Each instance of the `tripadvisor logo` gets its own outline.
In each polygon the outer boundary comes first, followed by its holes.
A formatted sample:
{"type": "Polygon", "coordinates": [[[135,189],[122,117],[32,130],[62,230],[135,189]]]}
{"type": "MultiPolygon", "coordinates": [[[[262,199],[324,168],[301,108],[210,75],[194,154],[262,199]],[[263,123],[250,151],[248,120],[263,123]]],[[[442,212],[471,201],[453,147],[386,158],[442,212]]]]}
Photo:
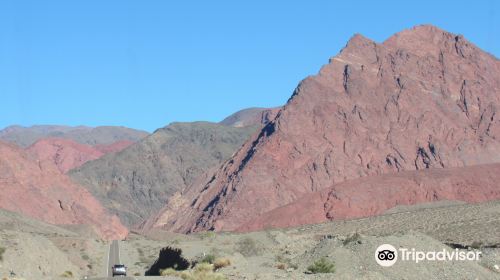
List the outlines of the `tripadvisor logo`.
{"type": "Polygon", "coordinates": [[[391,266],[395,264],[398,258],[398,253],[394,246],[393,246],[389,244],[383,244],[379,246],[375,252],[375,259],[378,264],[382,266],[387,267],[391,266]]]}
{"type": "Polygon", "coordinates": [[[395,264],[399,257],[399,261],[408,261],[418,263],[422,261],[478,261],[481,255],[481,251],[461,251],[457,249],[449,251],[444,248],[439,251],[420,251],[413,248],[410,249],[406,248],[401,248],[397,249],[393,246],[389,244],[383,244],[378,247],[375,252],[375,259],[378,264],[384,267],[389,267],[395,264]]]}

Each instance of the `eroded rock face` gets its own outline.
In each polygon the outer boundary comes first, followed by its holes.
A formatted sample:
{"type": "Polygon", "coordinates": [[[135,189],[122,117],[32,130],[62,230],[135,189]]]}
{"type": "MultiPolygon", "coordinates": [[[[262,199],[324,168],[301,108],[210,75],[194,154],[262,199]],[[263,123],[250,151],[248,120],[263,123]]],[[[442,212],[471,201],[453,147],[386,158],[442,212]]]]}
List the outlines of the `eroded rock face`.
{"type": "Polygon", "coordinates": [[[0,207],[12,211],[52,224],[87,224],[92,226],[100,236],[106,239],[122,239],[128,234],[128,230],[124,227],[116,216],[109,215],[99,202],[84,188],[74,183],[65,175],[61,173],[59,169],[52,161],[40,160],[33,155],[13,145],[0,142],[0,187],[1,191],[0,200],[0,207]]]}
{"type": "Polygon", "coordinates": [[[500,127],[497,112],[500,105],[500,62],[494,57],[484,52],[463,38],[431,26],[420,26],[400,32],[381,44],[359,35],[352,37],[344,49],[315,75],[307,78],[301,82],[288,102],[280,111],[275,119],[266,126],[217,171],[203,181],[193,184],[147,224],[181,232],[208,230],[235,230],[264,213],[294,201],[309,193],[321,190],[341,182],[361,177],[412,170],[458,167],[500,162],[500,127]]]}
{"type": "Polygon", "coordinates": [[[360,179],[343,182],[326,189],[306,195],[292,203],[272,210],[239,227],[237,231],[253,231],[271,228],[282,228],[308,224],[321,223],[335,220],[359,218],[382,214],[387,210],[399,205],[407,205],[444,200],[461,201],[472,203],[500,199],[500,163],[458,168],[429,169],[414,171],[406,171],[393,174],[365,177],[360,179]]]}
{"type": "Polygon", "coordinates": [[[79,167],[89,161],[97,159],[106,154],[120,151],[134,143],[130,141],[120,141],[106,145],[100,145],[92,146],[84,144],[81,144],[69,139],[55,138],[43,138],[27,148],[27,152],[34,155],[38,159],[42,161],[50,161],[55,164],[62,173],[65,173],[70,170],[79,167]]]}

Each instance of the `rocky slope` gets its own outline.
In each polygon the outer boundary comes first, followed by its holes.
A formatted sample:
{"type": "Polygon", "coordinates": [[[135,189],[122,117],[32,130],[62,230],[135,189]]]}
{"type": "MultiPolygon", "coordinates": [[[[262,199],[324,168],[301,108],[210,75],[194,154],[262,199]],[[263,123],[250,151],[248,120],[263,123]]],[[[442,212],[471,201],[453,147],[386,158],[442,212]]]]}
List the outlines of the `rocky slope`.
{"type": "Polygon", "coordinates": [[[447,200],[452,201],[462,201],[470,203],[492,200],[500,200],[500,164],[479,165],[469,167],[442,169],[430,169],[415,171],[408,171],[377,176],[366,177],[337,184],[330,188],[309,194],[287,205],[271,210],[237,229],[241,231],[252,231],[273,228],[280,228],[296,226],[306,224],[322,223],[335,220],[359,218],[379,215],[396,206],[417,204],[421,203],[447,200]]]}
{"type": "MultiPolygon", "coordinates": [[[[432,26],[418,26],[398,33],[382,43],[377,43],[360,35],[351,38],[344,49],[315,75],[307,78],[300,83],[290,99],[274,120],[270,122],[217,171],[185,190],[182,195],[171,199],[161,214],[147,224],[181,232],[208,230],[234,230],[266,212],[294,201],[306,194],[324,189],[340,182],[366,176],[410,170],[457,167],[500,162],[500,126],[496,111],[500,106],[500,62],[460,36],[449,33],[432,26]]],[[[408,194],[406,202],[416,201],[415,196],[408,194]]]]}
{"type": "Polygon", "coordinates": [[[147,132],[124,127],[112,126],[89,127],[83,126],[72,127],[68,126],[46,125],[38,125],[29,127],[15,126],[10,126],[0,131],[0,140],[18,145],[26,148],[42,138],[54,137],[59,138],[69,139],[82,144],[92,145],[104,144],[106,145],[125,140],[135,142],[143,138],[149,134],[147,132]]]}
{"type": "Polygon", "coordinates": [[[0,142],[0,188],[2,192],[0,199],[0,208],[20,213],[33,218],[52,224],[82,224],[91,225],[101,237],[108,239],[120,239],[126,236],[128,231],[120,222],[116,216],[109,215],[99,202],[84,188],[74,183],[66,176],[60,172],[58,168],[53,162],[40,160],[20,148],[13,145],[0,142]]]}
{"type": "Polygon", "coordinates": [[[83,164],[88,161],[97,159],[106,154],[120,151],[134,143],[130,141],[121,141],[106,145],[100,145],[92,146],[84,144],[81,144],[69,139],[57,138],[43,138],[33,144],[26,149],[27,152],[35,156],[38,160],[45,161],[49,161],[56,165],[61,172],[64,173],[83,164]]]}
{"type": "Polygon", "coordinates": [[[227,117],[219,123],[221,124],[236,127],[240,127],[256,125],[265,125],[273,120],[276,116],[280,108],[249,108],[241,110],[227,117]]]}
{"type": "Polygon", "coordinates": [[[102,153],[105,154],[118,152],[124,149],[133,144],[134,144],[134,142],[129,140],[119,140],[121,141],[114,142],[110,144],[98,144],[94,146],[93,147],[102,153]]]}
{"type": "Polygon", "coordinates": [[[205,122],[174,123],[164,128],[159,129],[146,138],[118,153],[107,155],[69,172],[70,176],[88,189],[105,205],[114,213],[118,214],[122,221],[128,225],[134,225],[140,223],[150,215],[161,209],[168,197],[188,185],[200,174],[228,159],[258,128],[257,126],[238,128],[205,122]]]}

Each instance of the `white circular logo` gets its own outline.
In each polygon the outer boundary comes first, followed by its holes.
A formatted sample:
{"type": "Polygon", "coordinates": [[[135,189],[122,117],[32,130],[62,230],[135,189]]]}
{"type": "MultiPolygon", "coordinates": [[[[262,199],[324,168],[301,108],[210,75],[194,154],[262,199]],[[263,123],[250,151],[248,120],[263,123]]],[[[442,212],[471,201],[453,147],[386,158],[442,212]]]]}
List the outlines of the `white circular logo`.
{"type": "Polygon", "coordinates": [[[384,267],[389,267],[395,264],[397,260],[397,251],[395,247],[389,244],[383,244],[378,247],[375,252],[375,259],[378,264],[384,267]]]}

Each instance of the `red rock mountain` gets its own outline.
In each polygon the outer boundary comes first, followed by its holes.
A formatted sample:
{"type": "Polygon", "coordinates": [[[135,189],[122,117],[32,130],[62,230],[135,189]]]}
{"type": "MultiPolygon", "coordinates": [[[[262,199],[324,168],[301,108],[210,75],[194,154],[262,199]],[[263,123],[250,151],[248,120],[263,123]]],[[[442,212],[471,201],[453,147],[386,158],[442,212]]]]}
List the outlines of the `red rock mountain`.
{"type": "Polygon", "coordinates": [[[330,188],[309,194],[290,204],[275,209],[262,215],[237,229],[239,231],[255,231],[270,228],[282,228],[308,224],[321,223],[334,220],[358,218],[382,214],[387,210],[398,205],[409,205],[427,202],[443,200],[463,201],[472,203],[477,202],[500,199],[500,163],[458,168],[432,169],[413,171],[405,171],[394,174],[366,177],[337,184],[330,188]]]}
{"type": "MultiPolygon", "coordinates": [[[[500,162],[500,120],[496,112],[500,107],[500,62],[459,35],[452,34],[432,26],[419,26],[394,35],[381,44],[359,35],[351,38],[344,49],[316,74],[303,80],[278,115],[214,173],[202,178],[182,193],[173,197],[161,213],[146,223],[145,227],[162,227],[173,231],[190,232],[205,230],[235,230],[267,212],[292,202],[307,194],[331,187],[341,182],[362,177],[413,170],[459,167],[500,162]]],[[[405,201],[417,203],[416,194],[407,194],[405,201]]],[[[388,190],[382,188],[373,199],[380,200],[388,190]]],[[[477,197],[486,198],[480,190],[466,189],[480,193],[477,197]]],[[[352,192],[355,197],[366,189],[360,188],[359,192],[352,192]]],[[[427,191],[432,192],[434,187],[430,186],[427,191]]]]}
{"type": "Polygon", "coordinates": [[[66,175],[62,174],[58,168],[52,161],[44,160],[39,160],[33,155],[16,146],[0,142],[0,207],[5,209],[23,214],[53,224],[86,224],[92,226],[100,236],[106,239],[121,239],[127,235],[128,231],[120,222],[116,216],[109,215],[99,202],[84,188],[72,182],[66,175]]]}
{"type": "Polygon", "coordinates": [[[120,151],[132,144],[132,141],[119,141],[111,144],[105,145],[104,144],[93,146],[78,143],[70,139],[54,138],[44,138],[37,141],[27,148],[28,153],[32,154],[40,160],[43,161],[49,161],[55,164],[62,173],[65,173],[74,168],[79,167],[88,161],[97,159],[105,154],[120,151]]]}

